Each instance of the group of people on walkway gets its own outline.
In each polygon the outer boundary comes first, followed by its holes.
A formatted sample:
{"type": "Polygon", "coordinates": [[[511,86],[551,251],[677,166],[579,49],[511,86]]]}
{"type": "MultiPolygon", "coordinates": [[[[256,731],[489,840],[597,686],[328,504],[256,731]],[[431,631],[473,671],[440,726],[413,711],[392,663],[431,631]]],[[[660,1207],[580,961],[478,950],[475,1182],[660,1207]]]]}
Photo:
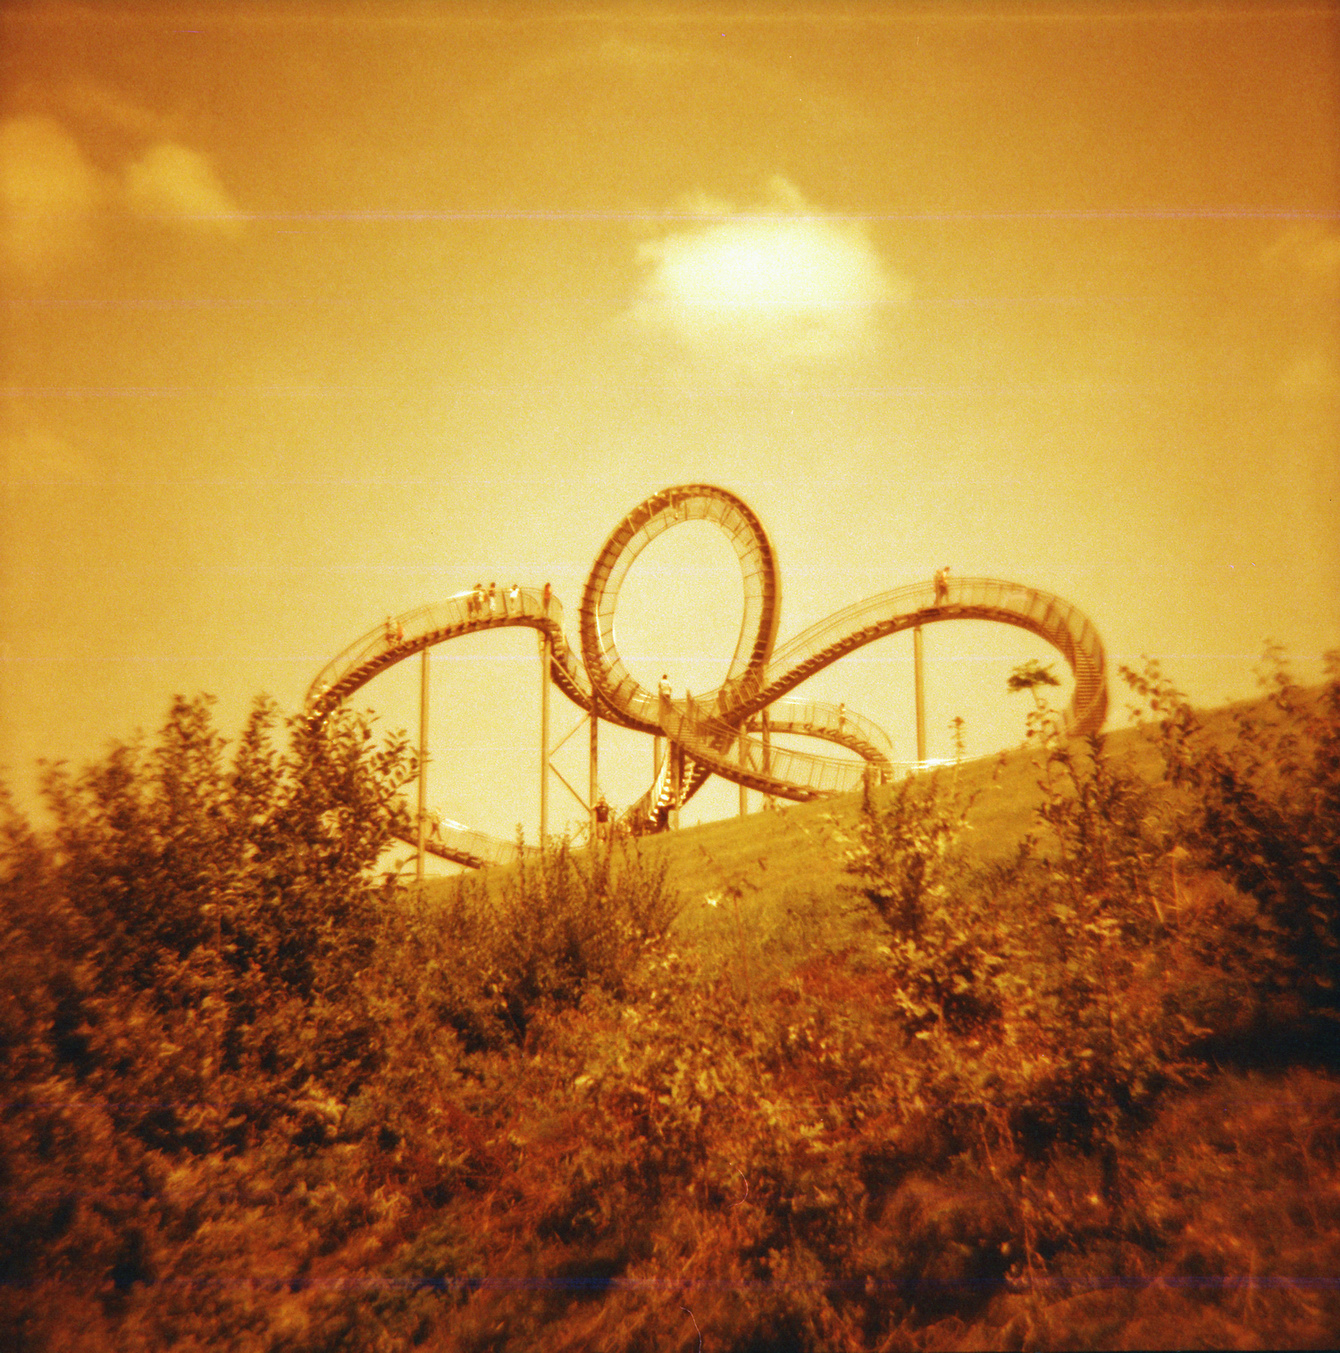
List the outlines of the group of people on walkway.
{"type": "Polygon", "coordinates": [[[519,585],[514,583],[505,591],[500,590],[493,581],[485,588],[482,583],[476,583],[467,599],[467,615],[472,619],[524,614],[519,585]]]}
{"type": "MultiPolygon", "coordinates": [[[[508,618],[525,615],[525,602],[518,584],[514,583],[504,591],[491,581],[486,589],[482,583],[477,583],[467,597],[467,614],[470,619],[508,618]]],[[[552,597],[551,584],[545,583],[542,596],[542,613],[547,615],[552,597]]]]}
{"type": "MultiPolygon", "coordinates": [[[[503,592],[493,581],[486,587],[478,581],[466,597],[467,616],[470,620],[517,617],[525,614],[525,600],[518,584],[514,583],[503,592]]],[[[404,629],[400,621],[389,615],[384,621],[383,638],[389,648],[404,641],[404,629]]],[[[553,596],[551,585],[545,582],[542,595],[541,615],[548,616],[553,596]]]]}
{"type": "Polygon", "coordinates": [[[491,582],[486,590],[482,583],[477,582],[467,598],[467,613],[470,618],[477,618],[490,617],[494,614],[497,595],[497,588],[495,583],[491,582]]]}

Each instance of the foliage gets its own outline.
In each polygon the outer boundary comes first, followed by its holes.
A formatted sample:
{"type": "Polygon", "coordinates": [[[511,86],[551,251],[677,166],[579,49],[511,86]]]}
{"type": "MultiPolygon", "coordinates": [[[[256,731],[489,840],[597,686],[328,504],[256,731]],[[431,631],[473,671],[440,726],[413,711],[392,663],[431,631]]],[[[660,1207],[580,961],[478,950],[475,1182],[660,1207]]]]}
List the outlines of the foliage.
{"type": "Polygon", "coordinates": [[[1283,975],[1315,1011],[1333,1021],[1340,1013],[1340,774],[1340,652],[1327,655],[1328,680],[1318,693],[1300,689],[1279,650],[1268,648],[1262,674],[1265,700],[1233,712],[1229,737],[1208,726],[1152,661],[1140,672],[1123,673],[1158,718],[1154,734],[1172,784],[1182,791],[1177,829],[1182,845],[1202,867],[1217,873],[1254,899],[1279,937],[1279,950],[1289,969],[1283,975]]]}
{"type": "Polygon", "coordinates": [[[678,926],[671,879],[628,841],[552,849],[523,870],[463,880],[444,896],[385,887],[372,873],[381,844],[406,825],[397,792],[412,769],[400,740],[377,746],[359,719],[292,728],[287,751],[271,748],[272,711],[262,705],[229,760],[201,702],[178,702],[156,745],[113,749],[100,767],[49,777],[54,826],[42,833],[0,812],[0,1343],[16,1349],[611,1349],[817,1350],[972,1347],[1333,1346],[1340,1335],[1340,1299],[1330,1278],[1340,1257],[1340,1079],[1326,1062],[1288,1068],[1285,1035],[1330,1009],[1329,956],[1337,684],[1311,694],[1275,677],[1267,703],[1218,728],[1148,670],[1143,678],[1169,775],[1155,784],[1112,756],[1103,739],[1067,740],[1033,685],[1034,826],[1008,861],[975,861],[965,799],[936,779],[865,794],[854,828],[832,823],[826,849],[858,915],[838,926],[813,917],[781,961],[767,962],[745,894],[776,861],[738,869],[710,928],[678,926]]]}
{"type": "Polygon", "coordinates": [[[271,745],[276,711],[263,699],[252,710],[230,769],[224,767],[222,741],[211,727],[208,698],[177,700],[152,752],[135,743],[113,746],[105,762],[74,776],[63,764],[48,768],[43,789],[54,819],[51,886],[67,899],[96,938],[96,962],[102,979],[150,990],[166,970],[209,940],[235,972],[254,968],[300,994],[310,995],[315,984],[345,981],[365,956],[368,925],[375,906],[361,879],[405,819],[399,791],[414,771],[402,736],[377,749],[367,720],[344,713],[318,726],[299,718],[290,723],[291,747],[282,757],[271,745]]]}
{"type": "Polygon", "coordinates": [[[845,846],[845,870],[859,880],[861,892],[896,938],[915,940],[921,936],[931,909],[938,909],[948,890],[948,881],[955,862],[950,850],[965,829],[968,805],[953,804],[944,797],[935,776],[923,783],[909,778],[894,786],[886,802],[877,811],[870,784],[864,785],[861,817],[854,842],[840,833],[838,837],[845,846]]]}
{"type": "Polygon", "coordinates": [[[1050,665],[1044,666],[1038,663],[1036,659],[1031,659],[1016,668],[1007,680],[1007,690],[1013,693],[1027,690],[1033,695],[1036,707],[1041,708],[1044,702],[1039,692],[1043,687],[1060,687],[1060,682],[1051,671],[1050,665]]]}
{"type": "Polygon", "coordinates": [[[403,928],[397,941],[417,971],[417,1001],[424,1003],[474,1051],[523,1042],[537,1010],[573,1007],[594,990],[620,1001],[626,997],[629,974],[662,943],[680,905],[667,886],[664,868],[647,864],[628,835],[620,835],[579,856],[566,842],[544,853],[535,865],[525,861],[495,889],[487,877],[465,877],[443,901],[411,903],[400,910],[403,928]]]}

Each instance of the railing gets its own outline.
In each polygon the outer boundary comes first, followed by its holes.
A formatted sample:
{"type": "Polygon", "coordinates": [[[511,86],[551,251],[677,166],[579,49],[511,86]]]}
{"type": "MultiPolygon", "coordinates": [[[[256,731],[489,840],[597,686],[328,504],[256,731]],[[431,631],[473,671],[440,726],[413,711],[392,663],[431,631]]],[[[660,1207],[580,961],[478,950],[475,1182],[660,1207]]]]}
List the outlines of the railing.
{"type": "Polygon", "coordinates": [[[783,797],[806,798],[847,792],[859,787],[871,770],[867,763],[819,756],[768,744],[705,712],[696,704],[662,701],[659,708],[660,722],[667,736],[685,746],[694,758],[716,772],[783,797]]]}
{"type": "MultiPolygon", "coordinates": [[[[425,846],[432,853],[456,862],[476,867],[486,864],[507,866],[515,863],[523,856],[516,843],[493,837],[457,824],[435,825],[426,835],[425,846]]],[[[523,847],[526,859],[539,855],[539,847],[523,847]]]]}
{"type": "MultiPolygon", "coordinates": [[[[695,763],[685,799],[711,771],[780,797],[809,798],[852,791],[872,775],[882,779],[916,763],[894,762],[889,735],[870,720],[827,702],[784,699],[785,692],[834,660],[875,639],[936,620],[979,617],[1018,625],[1039,635],[1062,653],[1075,675],[1075,691],[1066,717],[1073,728],[1100,725],[1106,706],[1103,647],[1084,614],[1062,599],[1018,584],[987,578],[956,578],[938,602],[933,582],[919,582],[866,598],[806,628],[777,650],[764,665],[691,702],[674,702],[641,688],[609,647],[608,690],[601,690],[600,717],[651,732],[661,732],[682,746],[695,763]],[[865,762],[816,755],[762,741],[755,716],[765,708],[775,729],[829,737],[862,752],[865,762]]],[[[514,587],[490,595],[471,590],[394,617],[360,637],[323,667],[306,692],[309,711],[324,710],[403,657],[464,633],[512,625],[529,625],[550,635],[553,679],[581,708],[591,709],[592,684],[585,665],[563,633],[563,607],[548,589],[514,587]]],[[[603,551],[583,599],[583,617],[596,623],[603,651],[607,621],[602,583],[627,549],[629,538],[650,524],[627,519],[603,551]]],[[[509,864],[517,858],[517,846],[462,827],[451,827],[436,837],[446,857],[509,864]]],[[[648,805],[665,791],[663,778],[639,803],[648,805]]],[[[717,521],[711,504],[688,515],[717,521]]],[[[722,525],[733,509],[722,505],[722,525]]],[[[765,589],[751,599],[762,606],[765,589]]]]}
{"type": "MultiPolygon", "coordinates": [[[[1103,647],[1087,617],[1062,599],[1021,585],[990,578],[962,578],[949,581],[947,592],[937,603],[933,582],[917,583],[867,598],[807,628],[781,648],[753,682],[755,690],[729,684],[688,704],[654,699],[641,692],[630,701],[641,721],[654,722],[717,773],[746,781],[791,798],[853,791],[871,772],[871,766],[771,745],[740,731],[737,710],[777,709],[779,722],[829,729],[832,716],[817,702],[783,702],[782,693],[824,665],[876,638],[937,619],[981,617],[1021,625],[1057,647],[1073,670],[1076,684],[1067,722],[1081,728],[1101,721],[1106,706],[1103,647]]],[[[887,737],[871,723],[870,731],[887,745],[887,737]]]]}
{"type": "Polygon", "coordinates": [[[893,761],[893,744],[886,731],[869,719],[847,710],[844,706],[821,701],[803,701],[783,698],[775,701],[766,709],[772,730],[831,737],[835,740],[876,754],[889,762],[893,761]]]}
{"type": "Polygon", "coordinates": [[[563,633],[563,606],[551,592],[546,599],[544,588],[517,587],[514,596],[511,589],[480,597],[471,590],[393,617],[361,636],[324,666],[308,688],[305,701],[309,709],[331,695],[343,698],[387,667],[417,651],[463,633],[521,624],[548,631],[552,640],[553,675],[565,692],[584,708],[590,708],[591,686],[583,665],[563,633]]]}
{"type": "Polygon", "coordinates": [[[1096,631],[1083,613],[1060,598],[1017,584],[989,578],[950,579],[946,597],[937,604],[933,582],[916,583],[866,598],[806,628],[777,650],[755,680],[718,694],[720,699],[752,712],[772,703],[819,668],[874,639],[937,620],[956,618],[994,619],[1026,627],[1057,648],[1075,673],[1075,694],[1071,710],[1073,723],[1081,728],[1101,721],[1105,709],[1104,652],[1096,631]]]}

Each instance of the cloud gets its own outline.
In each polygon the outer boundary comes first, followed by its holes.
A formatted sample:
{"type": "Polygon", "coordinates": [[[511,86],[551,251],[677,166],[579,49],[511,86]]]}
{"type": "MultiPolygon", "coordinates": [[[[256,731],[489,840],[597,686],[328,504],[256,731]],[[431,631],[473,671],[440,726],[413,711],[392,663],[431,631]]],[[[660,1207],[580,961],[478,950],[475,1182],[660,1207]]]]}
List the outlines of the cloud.
{"type": "Polygon", "coordinates": [[[642,245],[637,256],[646,272],[629,317],[642,332],[667,337],[696,360],[762,375],[858,358],[877,344],[886,307],[906,297],[906,286],[889,272],[861,225],[822,215],[813,209],[791,183],[779,177],[771,181],[764,209],[743,214],[701,195],[687,203],[689,210],[708,219],[642,245]]]}
{"type": "Polygon", "coordinates": [[[1321,348],[1310,348],[1298,351],[1286,365],[1278,381],[1278,387],[1285,395],[1302,396],[1334,396],[1340,393],[1340,374],[1334,354],[1321,348]]]}
{"type": "Polygon", "coordinates": [[[0,446],[0,482],[10,485],[41,483],[91,481],[98,477],[92,461],[78,451],[64,438],[35,426],[28,426],[8,436],[0,446]]]}
{"type": "Polygon", "coordinates": [[[96,255],[104,241],[104,225],[117,216],[165,222],[177,227],[215,234],[237,235],[244,218],[220,182],[209,160],[203,154],[175,141],[159,140],[137,159],[107,173],[93,165],[74,135],[60,121],[44,115],[28,114],[0,119],[0,273],[29,284],[40,283],[96,255]]]}
{"type": "Polygon", "coordinates": [[[1333,291],[1340,282],[1340,232],[1326,227],[1319,222],[1306,222],[1289,226],[1262,253],[1262,260],[1268,269],[1283,274],[1295,283],[1307,288],[1333,291]]]}
{"type": "Polygon", "coordinates": [[[124,172],[125,201],[132,214],[140,217],[193,225],[202,229],[234,234],[240,229],[241,216],[204,155],[174,142],[160,142],[149,149],[143,157],[129,165],[124,172]]]}
{"type": "Polygon", "coordinates": [[[1281,282],[1298,339],[1277,378],[1277,389],[1291,397],[1333,399],[1340,390],[1340,345],[1337,334],[1335,305],[1340,296],[1340,232],[1315,221],[1289,225],[1262,253],[1262,263],[1281,282]]]}
{"type": "Polygon", "coordinates": [[[85,157],[74,139],[56,122],[43,116],[22,116],[0,121],[0,256],[7,272],[27,281],[40,280],[70,260],[87,255],[93,246],[95,220],[107,190],[104,180],[85,157]]]}

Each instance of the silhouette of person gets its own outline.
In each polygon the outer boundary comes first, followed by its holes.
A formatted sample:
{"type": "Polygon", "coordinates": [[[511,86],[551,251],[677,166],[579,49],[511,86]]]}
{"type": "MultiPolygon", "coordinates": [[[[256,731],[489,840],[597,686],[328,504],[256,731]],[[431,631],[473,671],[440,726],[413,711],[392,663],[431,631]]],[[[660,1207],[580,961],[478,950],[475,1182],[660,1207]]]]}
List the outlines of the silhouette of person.
{"type": "Polygon", "coordinates": [[[947,565],[936,571],[934,577],[935,599],[935,606],[946,604],[948,597],[948,577],[951,567],[947,565]]]}

